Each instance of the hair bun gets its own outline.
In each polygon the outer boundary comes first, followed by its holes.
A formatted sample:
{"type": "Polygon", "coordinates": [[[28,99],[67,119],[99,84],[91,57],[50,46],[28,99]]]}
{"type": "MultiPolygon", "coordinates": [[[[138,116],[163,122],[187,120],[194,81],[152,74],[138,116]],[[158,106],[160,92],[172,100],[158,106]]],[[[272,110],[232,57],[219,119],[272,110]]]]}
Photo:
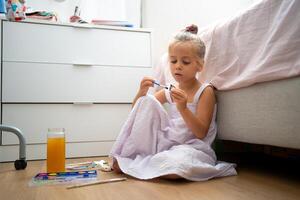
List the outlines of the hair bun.
{"type": "Polygon", "coordinates": [[[184,30],[186,32],[192,33],[193,34],[197,34],[198,33],[198,29],[197,25],[192,24],[192,25],[187,26],[184,30]]]}

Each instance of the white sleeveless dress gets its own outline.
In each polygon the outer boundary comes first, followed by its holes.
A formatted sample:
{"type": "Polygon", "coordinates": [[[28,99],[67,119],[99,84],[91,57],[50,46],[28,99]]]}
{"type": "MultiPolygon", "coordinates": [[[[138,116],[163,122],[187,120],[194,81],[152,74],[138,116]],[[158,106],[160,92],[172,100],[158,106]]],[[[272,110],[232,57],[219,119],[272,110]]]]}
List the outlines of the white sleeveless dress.
{"type": "MultiPolygon", "coordinates": [[[[124,173],[140,179],[150,179],[170,174],[176,174],[186,179],[194,181],[202,181],[217,177],[236,175],[235,164],[217,161],[216,156],[211,146],[216,136],[217,131],[215,117],[216,119],[216,105],[210,127],[206,137],[201,140],[195,137],[193,133],[189,130],[179,112],[177,111],[176,104],[172,102],[169,91],[165,90],[166,97],[170,105],[169,114],[154,96],[150,95],[144,96],[138,99],[122,129],[109,155],[117,160],[120,168],[124,173]]],[[[187,107],[195,114],[198,101],[203,91],[209,84],[203,84],[195,94],[193,103],[188,103],[187,107]]]]}

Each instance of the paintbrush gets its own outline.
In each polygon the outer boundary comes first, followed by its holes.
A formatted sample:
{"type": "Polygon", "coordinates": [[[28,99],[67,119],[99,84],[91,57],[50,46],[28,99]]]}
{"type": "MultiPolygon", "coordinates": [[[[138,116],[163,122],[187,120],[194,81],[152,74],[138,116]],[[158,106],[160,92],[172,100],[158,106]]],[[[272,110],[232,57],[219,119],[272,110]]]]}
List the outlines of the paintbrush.
{"type": "Polygon", "coordinates": [[[169,86],[160,84],[160,83],[154,80],[153,83],[154,84],[159,86],[170,91],[172,91],[170,90],[174,87],[176,87],[171,84],[169,86]]]}
{"type": "Polygon", "coordinates": [[[128,179],[126,178],[115,178],[111,179],[99,180],[87,183],[78,184],[66,187],[68,188],[66,189],[70,189],[82,187],[93,185],[100,184],[115,182],[124,181],[128,179]]]}

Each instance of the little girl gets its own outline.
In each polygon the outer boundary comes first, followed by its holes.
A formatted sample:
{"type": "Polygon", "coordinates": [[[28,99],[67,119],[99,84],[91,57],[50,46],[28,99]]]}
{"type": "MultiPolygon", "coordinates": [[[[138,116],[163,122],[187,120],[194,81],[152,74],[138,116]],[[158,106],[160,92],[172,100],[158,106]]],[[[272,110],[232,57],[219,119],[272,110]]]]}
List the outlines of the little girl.
{"type": "Polygon", "coordinates": [[[217,132],[215,119],[216,115],[216,101],[213,87],[209,84],[199,82],[196,77],[197,73],[203,70],[205,50],[205,45],[198,36],[186,31],[182,31],[175,36],[168,49],[170,69],[172,75],[178,84],[170,88],[164,88],[154,94],[154,96],[147,94],[149,87],[151,87],[156,83],[154,79],[146,76],[140,83],[140,88],[133,102],[133,108],[116,141],[111,151],[111,156],[113,159],[113,167],[114,171],[124,173],[140,179],[150,179],[158,177],[162,177],[174,179],[179,178],[183,178],[194,181],[200,181],[222,176],[237,175],[233,164],[217,161],[216,156],[211,146],[217,132]],[[162,105],[169,102],[170,106],[169,113],[167,113],[162,105]]]}

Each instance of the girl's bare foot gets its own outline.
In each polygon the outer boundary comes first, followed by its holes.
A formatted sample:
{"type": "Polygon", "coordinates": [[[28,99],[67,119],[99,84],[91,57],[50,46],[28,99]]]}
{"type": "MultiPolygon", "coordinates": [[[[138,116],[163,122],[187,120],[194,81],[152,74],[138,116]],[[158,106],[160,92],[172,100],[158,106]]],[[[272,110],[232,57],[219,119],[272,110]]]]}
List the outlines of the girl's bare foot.
{"type": "Polygon", "coordinates": [[[121,170],[116,159],[114,157],[113,160],[112,168],[114,172],[119,174],[123,172],[121,170]]]}

